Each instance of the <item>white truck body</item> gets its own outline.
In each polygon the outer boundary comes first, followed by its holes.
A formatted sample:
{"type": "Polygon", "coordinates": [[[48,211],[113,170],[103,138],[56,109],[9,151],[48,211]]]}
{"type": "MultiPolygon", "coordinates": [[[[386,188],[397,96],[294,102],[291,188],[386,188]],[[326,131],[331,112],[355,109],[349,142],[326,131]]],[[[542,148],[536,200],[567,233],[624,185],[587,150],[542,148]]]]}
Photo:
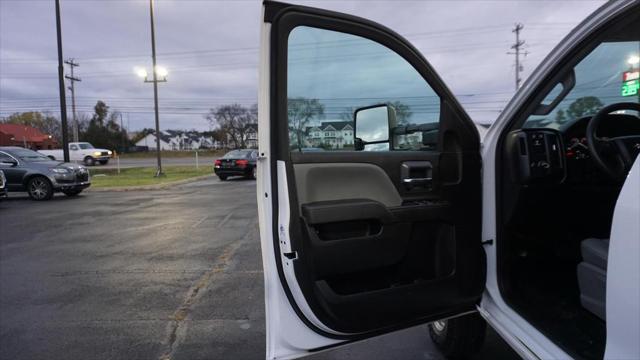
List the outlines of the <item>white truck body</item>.
{"type": "MultiPolygon", "coordinates": [[[[113,153],[112,151],[105,149],[92,147],[94,146],[87,142],[71,142],[69,145],[69,153],[70,161],[83,162],[85,165],[92,166],[97,162],[103,165],[107,164],[113,153]]],[[[37,150],[41,153],[55,160],[63,160],[64,158],[62,149],[55,149],[53,150],[37,150]]]]}

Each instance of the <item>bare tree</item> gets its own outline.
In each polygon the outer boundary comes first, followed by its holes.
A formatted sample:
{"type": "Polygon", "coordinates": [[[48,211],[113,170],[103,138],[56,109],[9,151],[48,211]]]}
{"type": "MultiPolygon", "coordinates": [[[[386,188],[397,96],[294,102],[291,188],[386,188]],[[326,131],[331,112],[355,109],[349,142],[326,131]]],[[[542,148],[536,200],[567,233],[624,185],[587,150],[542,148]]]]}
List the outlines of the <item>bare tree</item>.
{"type": "Polygon", "coordinates": [[[232,104],[230,105],[222,105],[210,110],[205,116],[213,129],[222,131],[235,148],[245,148],[245,143],[248,124],[257,123],[257,104],[249,108],[239,104],[232,104]]]}
{"type": "Polygon", "coordinates": [[[314,117],[320,117],[324,115],[324,105],[317,99],[311,99],[299,97],[297,98],[288,98],[288,122],[290,134],[293,133],[297,148],[301,151],[302,147],[304,146],[303,135],[307,126],[314,117]]]}
{"type": "Polygon", "coordinates": [[[393,101],[391,102],[387,102],[387,106],[388,105],[392,106],[395,110],[397,123],[400,125],[404,125],[408,124],[409,118],[411,117],[412,113],[409,106],[399,101],[393,101]]]}

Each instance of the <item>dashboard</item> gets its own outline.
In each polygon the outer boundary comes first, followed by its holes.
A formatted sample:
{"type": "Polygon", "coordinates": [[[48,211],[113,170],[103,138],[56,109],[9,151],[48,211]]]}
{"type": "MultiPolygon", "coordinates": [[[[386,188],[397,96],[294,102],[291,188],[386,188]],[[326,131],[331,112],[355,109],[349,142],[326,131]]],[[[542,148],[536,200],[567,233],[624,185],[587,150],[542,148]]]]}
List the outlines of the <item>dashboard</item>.
{"type": "MultiPolygon", "coordinates": [[[[564,146],[564,153],[567,163],[567,180],[571,182],[599,181],[604,178],[602,172],[597,168],[592,160],[586,137],[586,132],[591,116],[581,118],[562,127],[559,130],[562,135],[564,146]]],[[[628,135],[640,135],[640,119],[636,116],[620,114],[611,114],[602,120],[600,127],[597,131],[597,136],[609,138],[628,135]]]]}
{"type": "MultiPolygon", "coordinates": [[[[565,124],[558,129],[548,128],[524,128],[511,132],[507,138],[506,150],[511,163],[512,177],[514,181],[523,185],[550,185],[564,183],[580,184],[585,185],[607,183],[611,181],[608,177],[593,161],[587,140],[586,133],[591,117],[589,116],[565,124]]],[[[625,114],[609,114],[601,123],[595,134],[600,138],[609,138],[633,135],[640,135],[640,119],[636,116],[625,114]]]]}

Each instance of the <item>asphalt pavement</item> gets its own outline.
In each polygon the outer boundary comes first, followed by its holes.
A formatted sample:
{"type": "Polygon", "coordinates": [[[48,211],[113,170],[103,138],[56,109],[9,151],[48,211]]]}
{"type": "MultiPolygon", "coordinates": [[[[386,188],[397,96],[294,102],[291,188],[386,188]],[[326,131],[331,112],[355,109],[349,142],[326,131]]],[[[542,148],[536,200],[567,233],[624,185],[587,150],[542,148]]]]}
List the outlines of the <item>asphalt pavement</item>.
{"type": "MultiPolygon", "coordinates": [[[[258,239],[255,182],[248,180],[219,181],[213,178],[163,190],[118,192],[87,192],[74,199],[59,195],[49,202],[33,202],[25,194],[13,193],[7,201],[0,201],[0,359],[263,359],[265,352],[265,326],[262,266],[258,239]]],[[[311,356],[313,360],[344,359],[443,359],[428,338],[424,325],[311,356]]],[[[517,358],[493,332],[489,332],[488,341],[477,359],[517,358]]]]}

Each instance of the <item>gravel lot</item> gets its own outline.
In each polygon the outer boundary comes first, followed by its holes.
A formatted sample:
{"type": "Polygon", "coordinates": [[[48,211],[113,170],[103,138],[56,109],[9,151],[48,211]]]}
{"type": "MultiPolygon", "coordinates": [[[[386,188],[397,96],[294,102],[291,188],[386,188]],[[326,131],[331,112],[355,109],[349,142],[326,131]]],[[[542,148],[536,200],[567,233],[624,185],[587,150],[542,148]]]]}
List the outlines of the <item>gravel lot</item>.
{"type": "MultiPolygon", "coordinates": [[[[208,179],[167,190],[124,192],[85,193],[74,199],[58,195],[52,201],[41,203],[30,201],[25,194],[12,193],[10,199],[0,202],[0,359],[264,359],[264,327],[263,278],[258,236],[254,181],[240,180],[221,183],[216,179],[208,179]]],[[[442,359],[427,338],[425,327],[417,327],[344,348],[313,355],[308,359],[442,359]]],[[[515,358],[514,354],[491,332],[487,345],[478,358],[515,358]]]]}

